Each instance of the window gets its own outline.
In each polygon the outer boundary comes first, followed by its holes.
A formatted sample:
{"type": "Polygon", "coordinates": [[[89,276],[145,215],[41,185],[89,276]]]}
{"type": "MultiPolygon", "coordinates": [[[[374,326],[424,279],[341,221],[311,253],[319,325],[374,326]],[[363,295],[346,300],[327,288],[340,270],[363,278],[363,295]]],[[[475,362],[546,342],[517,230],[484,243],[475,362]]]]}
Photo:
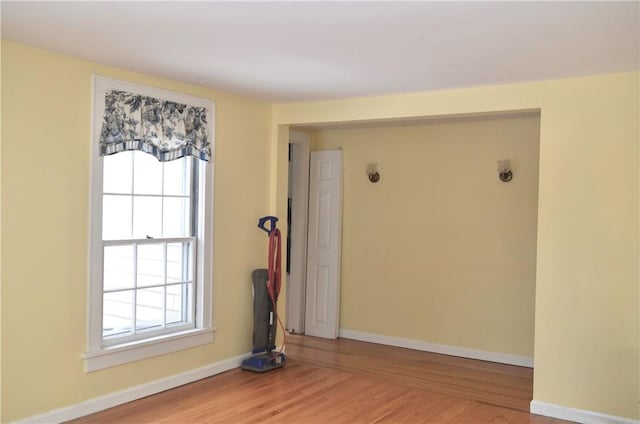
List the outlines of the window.
{"type": "Polygon", "coordinates": [[[197,167],[192,165],[193,158],[183,158],[163,163],[147,153],[130,151],[103,157],[102,232],[103,258],[103,300],[102,323],[103,345],[109,345],[145,338],[152,334],[165,334],[176,330],[194,327],[193,274],[195,263],[195,224],[191,210],[197,210],[197,198],[192,181],[198,180],[192,173],[197,167]]]}
{"type": "Polygon", "coordinates": [[[92,157],[91,252],[89,292],[89,341],[85,368],[90,371],[211,342],[214,337],[211,323],[211,229],[212,191],[211,164],[202,158],[209,158],[207,133],[212,134],[213,105],[211,101],[103,78],[95,77],[92,157]],[[194,147],[193,139],[175,139],[188,131],[195,134],[191,121],[174,120],[169,112],[185,118],[190,111],[187,105],[197,107],[209,117],[201,122],[207,125],[200,134],[207,142],[194,147]],[[144,119],[156,119],[156,129],[144,119]]]}

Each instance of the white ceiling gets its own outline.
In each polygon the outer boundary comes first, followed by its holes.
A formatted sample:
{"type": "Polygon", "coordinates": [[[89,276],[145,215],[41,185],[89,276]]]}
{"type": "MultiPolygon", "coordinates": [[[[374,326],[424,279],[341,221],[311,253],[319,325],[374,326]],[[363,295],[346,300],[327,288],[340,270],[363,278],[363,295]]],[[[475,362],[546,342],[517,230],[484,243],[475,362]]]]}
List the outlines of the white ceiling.
{"type": "Polygon", "coordinates": [[[247,95],[275,102],[301,101],[433,90],[548,79],[637,70],[640,63],[640,2],[363,2],[239,2],[23,2],[1,1],[2,38],[145,73],[247,95]]]}

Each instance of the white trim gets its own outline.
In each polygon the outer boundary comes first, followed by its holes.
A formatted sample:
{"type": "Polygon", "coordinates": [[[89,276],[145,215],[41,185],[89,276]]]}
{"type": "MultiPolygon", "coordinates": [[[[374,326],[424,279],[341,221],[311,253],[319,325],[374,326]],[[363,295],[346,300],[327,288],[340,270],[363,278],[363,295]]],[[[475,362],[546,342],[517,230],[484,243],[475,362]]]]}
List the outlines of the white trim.
{"type": "MultiPolygon", "coordinates": [[[[196,288],[199,294],[196,299],[196,328],[211,328],[213,320],[212,304],[213,300],[213,269],[214,247],[213,217],[214,205],[214,175],[212,163],[206,163],[202,161],[197,161],[200,167],[198,174],[199,178],[199,196],[205,196],[199,200],[198,205],[200,209],[198,215],[199,220],[198,227],[198,237],[196,249],[197,253],[196,266],[197,273],[196,288]]],[[[212,146],[211,160],[214,161],[214,152],[212,146]]]]}
{"type": "Polygon", "coordinates": [[[586,424],[638,424],[640,421],[627,418],[609,415],[591,411],[572,408],[554,404],[538,401],[534,399],[530,404],[530,412],[534,414],[586,424]]]}
{"type": "Polygon", "coordinates": [[[106,240],[102,242],[104,246],[126,246],[134,244],[136,245],[153,244],[179,243],[192,242],[196,241],[196,237],[190,237],[186,236],[186,237],[159,238],[133,239],[128,239],[106,240]]]}
{"type": "Polygon", "coordinates": [[[50,411],[46,413],[16,421],[15,424],[38,423],[58,423],[74,419],[151,395],[224,372],[239,367],[243,359],[248,358],[248,353],[210,364],[203,367],[123,390],[111,393],[107,395],[92,399],[70,406],[50,411]]]}
{"type": "Polygon", "coordinates": [[[304,333],[305,321],[306,274],[307,256],[308,206],[310,138],[307,134],[291,130],[289,134],[289,142],[291,146],[291,169],[292,173],[290,177],[292,202],[291,219],[291,241],[292,245],[290,263],[290,273],[288,277],[286,290],[287,290],[286,328],[297,333],[304,333]],[[297,287],[289,283],[297,281],[297,287]]]}
{"type": "Polygon", "coordinates": [[[100,159],[100,151],[98,143],[101,126],[101,121],[96,117],[104,115],[104,93],[98,91],[96,87],[99,77],[92,75],[91,104],[91,117],[90,158],[89,176],[90,182],[89,205],[89,231],[88,246],[89,256],[87,302],[87,351],[96,350],[102,343],[102,331],[93,330],[101,328],[102,324],[102,288],[90,282],[101,280],[103,274],[102,247],[97,241],[102,239],[102,195],[103,187],[102,183],[103,163],[100,159]]]}
{"type": "Polygon", "coordinates": [[[529,357],[502,353],[485,351],[427,342],[388,336],[345,329],[340,329],[338,337],[405,348],[441,354],[506,364],[532,368],[534,363],[533,358],[529,357]]]}
{"type": "Polygon", "coordinates": [[[86,372],[91,372],[102,369],[155,356],[166,354],[189,348],[206,344],[213,342],[215,328],[203,329],[188,330],[181,333],[176,333],[157,337],[150,339],[144,339],[141,341],[106,347],[100,350],[87,352],[84,356],[86,372]]]}

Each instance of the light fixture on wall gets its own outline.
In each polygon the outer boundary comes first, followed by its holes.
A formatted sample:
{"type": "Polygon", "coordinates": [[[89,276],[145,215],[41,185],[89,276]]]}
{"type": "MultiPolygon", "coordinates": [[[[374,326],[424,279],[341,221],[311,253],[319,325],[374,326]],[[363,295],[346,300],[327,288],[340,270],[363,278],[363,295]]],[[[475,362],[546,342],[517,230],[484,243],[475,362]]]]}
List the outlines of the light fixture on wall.
{"type": "Polygon", "coordinates": [[[377,183],[380,179],[380,175],[377,168],[377,163],[368,163],[366,166],[367,176],[368,174],[369,181],[373,183],[377,183]]]}
{"type": "Polygon", "coordinates": [[[511,168],[510,160],[506,159],[508,160],[499,160],[498,163],[498,167],[499,177],[500,181],[504,182],[508,182],[512,180],[513,176],[513,174],[511,168]]]}

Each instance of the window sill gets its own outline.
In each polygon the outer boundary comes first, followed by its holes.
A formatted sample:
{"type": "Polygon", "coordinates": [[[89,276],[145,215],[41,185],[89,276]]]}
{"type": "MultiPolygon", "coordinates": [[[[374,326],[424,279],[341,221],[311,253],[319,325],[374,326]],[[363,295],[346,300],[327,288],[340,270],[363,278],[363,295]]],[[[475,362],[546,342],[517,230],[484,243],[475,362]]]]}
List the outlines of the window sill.
{"type": "Polygon", "coordinates": [[[85,366],[85,372],[91,372],[135,361],[182,350],[206,344],[213,342],[214,337],[215,327],[203,329],[191,329],[182,332],[124,344],[106,347],[100,350],[87,352],[84,356],[85,366]]]}

